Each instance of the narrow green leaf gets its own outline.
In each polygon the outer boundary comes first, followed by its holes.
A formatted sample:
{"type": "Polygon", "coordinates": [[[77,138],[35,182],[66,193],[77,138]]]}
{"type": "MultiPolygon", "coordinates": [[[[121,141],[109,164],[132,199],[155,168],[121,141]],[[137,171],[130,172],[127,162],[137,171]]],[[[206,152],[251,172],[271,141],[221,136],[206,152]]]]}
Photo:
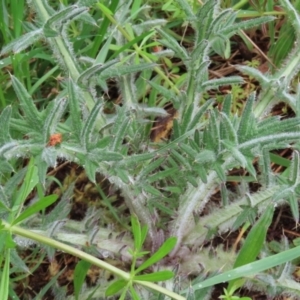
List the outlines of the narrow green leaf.
{"type": "Polygon", "coordinates": [[[113,15],[113,12],[108,8],[101,3],[97,3],[97,4],[101,11],[105,13],[107,15],[111,15],[109,16],[113,15]]]}
{"type": "MultiPolygon", "coordinates": [[[[141,153],[143,154],[131,155],[127,157],[124,157],[124,161],[123,159],[124,164],[128,165],[135,164],[138,162],[149,160],[154,158],[157,155],[154,153],[141,153]]],[[[144,171],[145,173],[145,175],[148,171],[149,170],[142,170],[142,172],[144,171]]],[[[153,170],[149,171],[150,173],[153,170]]],[[[154,165],[153,168],[155,169],[154,165]]],[[[162,159],[163,161],[163,158],[162,159]]]]}
{"type": "MultiPolygon", "coordinates": [[[[46,118],[44,121],[43,131],[44,143],[46,143],[49,138],[50,135],[54,133],[59,122],[62,117],[67,105],[67,101],[64,97],[63,99],[56,99],[50,103],[52,104],[48,106],[45,112],[46,118]]],[[[81,121],[76,121],[79,122],[81,121]]]]}
{"type": "MultiPolygon", "coordinates": [[[[149,37],[155,33],[156,32],[152,30],[150,31],[145,32],[140,35],[139,35],[131,40],[119,49],[116,51],[114,53],[110,58],[110,60],[111,60],[117,57],[120,53],[124,53],[127,49],[130,49],[133,45],[138,43],[138,42],[143,40],[144,38],[148,38],[149,35],[149,37]]],[[[109,46],[111,44],[110,42],[109,46]]]]}
{"type": "Polygon", "coordinates": [[[123,117],[123,119],[121,123],[117,125],[119,125],[116,131],[115,130],[115,135],[112,141],[110,149],[113,151],[119,151],[120,149],[120,147],[127,133],[127,129],[131,121],[130,117],[123,114],[119,117],[123,117]]]}
{"type": "Polygon", "coordinates": [[[261,171],[264,180],[267,187],[270,187],[273,182],[273,174],[271,168],[271,166],[270,153],[268,149],[264,149],[262,150],[262,154],[259,158],[259,162],[262,167],[262,173],[261,171]]]}
{"type": "Polygon", "coordinates": [[[140,173],[139,178],[143,178],[147,177],[148,179],[149,174],[161,166],[162,162],[166,159],[164,157],[160,157],[154,160],[150,161],[148,165],[145,163],[143,167],[143,168],[140,173]]]}
{"type": "Polygon", "coordinates": [[[255,100],[255,93],[251,93],[246,102],[246,104],[244,107],[243,112],[240,119],[239,127],[238,132],[238,136],[247,136],[249,133],[251,129],[249,127],[252,125],[251,118],[255,117],[253,115],[253,107],[255,100]]]}
{"type": "Polygon", "coordinates": [[[170,49],[173,50],[176,55],[184,61],[187,61],[189,58],[189,56],[184,47],[181,47],[175,39],[170,35],[162,30],[158,28],[156,28],[156,31],[166,40],[160,40],[161,43],[170,49]]]}
{"type": "Polygon", "coordinates": [[[35,203],[29,207],[15,219],[12,223],[12,225],[15,225],[19,223],[28,218],[34,214],[46,208],[52,204],[57,200],[58,196],[56,195],[50,195],[45,197],[44,197],[39,200],[35,203]]]}
{"type": "Polygon", "coordinates": [[[290,132],[283,133],[275,134],[274,134],[258,137],[254,137],[250,140],[246,141],[239,145],[239,149],[242,150],[251,149],[258,146],[259,145],[263,146],[268,144],[272,146],[274,150],[275,149],[278,149],[283,146],[287,146],[287,143],[290,142],[298,140],[300,137],[300,132],[294,131],[290,132]]]}
{"type": "Polygon", "coordinates": [[[296,185],[300,183],[300,162],[299,153],[298,151],[294,151],[293,153],[293,157],[291,165],[291,176],[290,174],[291,182],[295,185],[296,185]]]}
{"type": "Polygon", "coordinates": [[[33,30],[23,35],[17,39],[14,40],[10,43],[4,47],[2,49],[0,53],[1,57],[3,55],[9,54],[9,52],[13,51],[13,53],[18,53],[22,51],[30,46],[38,40],[42,38],[42,30],[40,27],[39,29],[33,30]]]}
{"type": "Polygon", "coordinates": [[[18,98],[20,102],[21,108],[23,111],[26,118],[26,119],[31,127],[38,132],[43,128],[43,123],[41,119],[40,114],[37,109],[33,102],[32,98],[22,84],[15,76],[11,75],[12,84],[18,98]]]}
{"type": "Polygon", "coordinates": [[[174,274],[173,272],[166,270],[165,271],[161,271],[155,272],[149,274],[139,275],[134,276],[133,280],[146,281],[155,282],[168,280],[172,278],[173,278],[174,274]]]}
{"type": "Polygon", "coordinates": [[[174,149],[170,149],[170,152],[173,159],[183,166],[187,169],[191,169],[191,167],[188,160],[177,151],[174,149]]]}
{"type": "MultiPolygon", "coordinates": [[[[167,207],[164,202],[160,203],[157,199],[154,198],[153,200],[148,200],[148,203],[150,207],[152,207],[156,208],[162,212],[169,215],[169,216],[173,216],[173,210],[167,207]]],[[[168,200],[170,200],[169,198],[168,200]]]]}
{"type": "Polygon", "coordinates": [[[139,296],[132,285],[130,285],[129,288],[131,295],[133,300],[141,300],[139,296]]]}
{"type": "Polygon", "coordinates": [[[216,156],[215,152],[210,150],[205,150],[205,149],[196,155],[195,160],[196,161],[201,164],[210,163],[215,161],[217,157],[216,156]]]}
{"type": "Polygon", "coordinates": [[[221,141],[224,146],[225,146],[229,153],[231,153],[234,158],[240,163],[242,167],[246,168],[250,173],[252,176],[256,178],[256,172],[254,167],[253,166],[252,161],[251,159],[246,157],[242,152],[240,152],[238,148],[230,142],[228,141],[221,141]]]}
{"type": "Polygon", "coordinates": [[[136,274],[149,267],[157,262],[167,255],[169,253],[170,253],[176,244],[176,240],[178,240],[174,237],[169,237],[158,250],[135,271],[136,274]]]}
{"type": "Polygon", "coordinates": [[[227,94],[224,98],[222,105],[222,112],[228,116],[229,118],[231,114],[231,108],[232,98],[232,94],[227,94]]]}
{"type": "Polygon", "coordinates": [[[259,260],[252,263],[248,264],[242,266],[212,277],[197,284],[193,285],[194,290],[196,290],[215,285],[219,283],[225,282],[239,278],[244,277],[253,277],[254,275],[266,270],[282,264],[294,260],[300,256],[300,246],[287,250],[275,255],[270,256],[259,260]]]}
{"type": "Polygon", "coordinates": [[[161,197],[162,196],[160,191],[159,190],[155,188],[150,185],[144,184],[142,187],[144,191],[158,197],[161,197]]]}
{"type": "Polygon", "coordinates": [[[218,32],[222,29],[229,26],[230,25],[232,25],[236,18],[236,12],[231,9],[223,9],[214,20],[213,25],[213,31],[217,33],[218,32]]]}
{"type": "Polygon", "coordinates": [[[143,227],[142,225],[141,232],[141,247],[142,247],[146,239],[148,232],[148,228],[145,224],[143,227]]]}
{"type": "Polygon", "coordinates": [[[192,8],[190,4],[190,2],[183,0],[176,0],[176,1],[180,6],[182,10],[183,10],[186,15],[188,21],[191,21],[196,19],[196,17],[194,13],[193,12],[192,8]]]}
{"type": "Polygon", "coordinates": [[[209,42],[206,40],[202,40],[197,44],[191,54],[192,61],[195,66],[195,69],[198,69],[200,64],[203,60],[204,57],[208,55],[209,47],[209,42]]]}
{"type": "Polygon", "coordinates": [[[199,123],[202,117],[207,111],[212,104],[214,103],[214,99],[209,99],[202,105],[201,106],[196,113],[193,118],[189,123],[187,129],[187,130],[191,130],[195,128],[199,123]]]}
{"type": "Polygon", "coordinates": [[[234,268],[244,265],[253,261],[256,259],[262,247],[266,237],[267,231],[271,223],[273,217],[274,209],[274,205],[270,204],[266,209],[255,225],[251,229],[242,247],[234,264],[234,268]]]}
{"type": "Polygon", "coordinates": [[[195,109],[194,103],[192,103],[187,107],[186,107],[184,112],[183,114],[182,121],[180,125],[181,132],[185,133],[187,130],[189,124],[192,118],[192,115],[195,109]]]}
{"type": "Polygon", "coordinates": [[[181,194],[183,192],[182,189],[176,186],[168,186],[161,189],[169,192],[170,192],[174,194],[181,194]]]}
{"type": "Polygon", "coordinates": [[[0,145],[4,145],[3,144],[8,142],[11,141],[9,126],[10,126],[10,120],[12,109],[12,107],[10,106],[6,106],[1,113],[0,118],[0,129],[1,127],[0,134],[0,145]]]}
{"type": "Polygon", "coordinates": [[[233,124],[227,115],[222,112],[221,113],[222,116],[221,123],[222,121],[221,125],[222,131],[223,129],[226,133],[226,137],[230,140],[229,141],[235,145],[238,145],[238,135],[236,129],[235,129],[233,124]]]}
{"type": "Polygon", "coordinates": [[[201,146],[201,142],[199,130],[195,130],[194,135],[194,141],[200,149],[201,146]]]}
{"type": "Polygon", "coordinates": [[[119,161],[123,159],[125,157],[119,153],[111,151],[104,149],[92,149],[94,150],[90,151],[89,150],[88,157],[96,163],[98,163],[102,161],[119,161]]]}
{"type": "Polygon", "coordinates": [[[210,0],[212,1],[206,1],[201,7],[198,11],[196,15],[196,20],[197,20],[193,26],[196,31],[196,43],[198,43],[203,40],[206,39],[208,40],[211,33],[211,29],[214,18],[214,14],[215,10],[217,10],[219,6],[218,4],[219,2],[215,0],[210,0]]]}
{"type": "Polygon", "coordinates": [[[175,176],[179,169],[177,167],[175,168],[170,168],[163,171],[159,171],[158,173],[151,175],[148,177],[147,178],[148,182],[152,183],[153,182],[164,179],[171,176],[175,176]]]}
{"type": "Polygon", "coordinates": [[[173,127],[172,138],[175,139],[179,138],[181,135],[181,131],[179,123],[177,119],[174,119],[173,122],[173,127]]]}
{"type": "Polygon", "coordinates": [[[129,178],[128,171],[123,169],[118,168],[116,169],[115,170],[115,171],[117,175],[124,183],[129,184],[130,180],[129,178]]]}
{"type": "Polygon", "coordinates": [[[298,199],[296,197],[294,193],[291,193],[288,199],[288,202],[290,206],[292,212],[293,218],[296,224],[298,224],[299,220],[299,210],[298,199]]]}
{"type": "Polygon", "coordinates": [[[115,66],[108,68],[101,73],[100,76],[101,79],[106,79],[114,77],[119,77],[128,74],[136,73],[144,71],[148,69],[151,69],[157,66],[157,64],[155,63],[139,63],[141,64],[133,65],[127,65],[127,64],[115,66]]]}
{"type": "MultiPolygon", "coordinates": [[[[235,262],[233,267],[236,268],[245,265],[250,262],[255,261],[262,248],[265,241],[268,229],[272,221],[273,216],[274,212],[274,205],[270,204],[266,209],[255,225],[251,229],[241,249],[235,262]]],[[[240,286],[244,283],[242,279],[239,283],[236,279],[230,282],[228,289],[230,289],[234,284],[240,286]]]]}
{"type": "Polygon", "coordinates": [[[228,190],[224,182],[222,182],[221,184],[220,193],[221,191],[222,206],[224,207],[228,206],[229,203],[228,190]]]}
{"type": "Polygon", "coordinates": [[[10,251],[8,248],[5,252],[4,266],[1,274],[0,293],[2,299],[8,299],[9,290],[10,276],[9,272],[10,268],[10,251]]]}
{"type": "Polygon", "coordinates": [[[48,19],[44,25],[44,26],[43,30],[46,37],[53,37],[55,32],[56,31],[52,28],[58,26],[58,29],[61,29],[61,26],[62,22],[65,22],[70,20],[87,11],[88,11],[88,8],[82,6],[78,7],[77,5],[72,5],[67,7],[56,13],[48,19]]]}
{"type": "Polygon", "coordinates": [[[270,117],[262,121],[257,124],[257,131],[255,134],[256,137],[270,134],[274,134],[282,132],[290,132],[291,128],[299,128],[299,124],[300,118],[296,117],[282,120],[280,118],[276,117],[270,117]]]}
{"type": "Polygon", "coordinates": [[[195,170],[199,176],[203,183],[207,183],[207,172],[205,168],[200,164],[196,164],[195,166],[195,170]]]}
{"type": "Polygon", "coordinates": [[[225,172],[222,167],[222,164],[218,161],[217,161],[212,165],[214,166],[212,166],[215,171],[220,179],[222,183],[223,182],[226,182],[226,176],[225,172]]]}
{"type": "Polygon", "coordinates": [[[111,296],[117,293],[121,290],[127,285],[127,281],[126,281],[122,279],[121,279],[119,280],[118,280],[114,282],[106,289],[105,294],[107,296],[111,296]]]}
{"type": "Polygon", "coordinates": [[[244,81],[242,77],[236,76],[229,76],[231,77],[226,77],[222,78],[214,79],[209,80],[202,83],[201,88],[205,90],[214,89],[218,88],[221,86],[227,85],[240,84],[244,83],[244,81]]]}
{"type": "Polygon", "coordinates": [[[257,68],[253,68],[248,66],[235,66],[238,70],[258,80],[263,87],[268,85],[270,81],[270,79],[262,74],[257,68]]]}
{"type": "Polygon", "coordinates": [[[29,162],[28,166],[27,167],[27,171],[22,185],[15,200],[13,204],[13,211],[19,211],[19,210],[29,194],[36,185],[37,185],[38,181],[38,172],[37,168],[34,164],[34,159],[32,158],[29,162]]]}
{"type": "Polygon", "coordinates": [[[150,80],[149,82],[148,80],[148,84],[155,89],[163,96],[168,100],[172,101],[174,99],[177,97],[175,93],[171,90],[166,88],[160,84],[158,84],[152,80],[150,80]]]}
{"type": "Polygon", "coordinates": [[[80,75],[77,80],[77,83],[79,83],[83,85],[83,86],[87,86],[88,84],[88,82],[92,76],[97,75],[97,76],[101,75],[102,72],[112,66],[118,62],[118,60],[114,59],[116,60],[111,60],[107,62],[104,64],[97,64],[87,69],[82,73],[80,75]]]}
{"type": "Polygon", "coordinates": [[[212,40],[211,46],[214,51],[220,56],[225,59],[229,59],[231,52],[231,43],[229,39],[223,36],[220,36],[217,32],[216,37],[213,41],[212,40]]]}
{"type": "Polygon", "coordinates": [[[289,198],[292,193],[294,192],[292,188],[290,186],[284,185],[282,183],[281,187],[281,191],[280,189],[275,195],[274,194],[273,201],[277,202],[279,200],[285,199],[289,198]]]}
{"type": "Polygon", "coordinates": [[[218,153],[219,152],[221,148],[220,139],[219,124],[218,117],[218,113],[214,110],[210,111],[209,112],[210,118],[208,126],[205,128],[203,136],[203,142],[207,149],[214,151],[218,153]]]}
{"type": "Polygon", "coordinates": [[[194,161],[197,156],[198,154],[199,153],[187,144],[183,143],[180,143],[179,146],[183,151],[186,154],[194,161]]]}
{"type": "Polygon", "coordinates": [[[81,143],[84,149],[87,150],[89,145],[90,141],[92,141],[93,134],[93,130],[96,124],[97,118],[97,117],[102,106],[102,102],[98,101],[93,108],[88,118],[85,123],[85,125],[82,130],[81,133],[81,143]]]}
{"type": "Polygon", "coordinates": [[[72,78],[68,78],[68,88],[69,102],[68,100],[69,105],[71,122],[72,122],[72,130],[73,128],[72,134],[73,132],[75,136],[79,141],[81,130],[82,122],[80,122],[81,118],[80,103],[81,105],[80,96],[80,90],[78,86],[75,83],[72,78]]]}
{"type": "Polygon", "coordinates": [[[141,236],[141,228],[140,223],[138,219],[135,215],[132,214],[131,217],[131,227],[134,238],[134,246],[135,250],[139,251],[142,247],[141,236]]]}
{"type": "Polygon", "coordinates": [[[90,181],[91,180],[94,184],[95,182],[95,176],[98,166],[98,164],[97,164],[89,158],[87,157],[85,160],[84,167],[87,175],[90,181]]]}
{"type": "Polygon", "coordinates": [[[82,260],[77,263],[77,264],[74,271],[73,284],[74,282],[75,299],[78,300],[79,300],[80,292],[82,287],[87,273],[91,265],[91,263],[84,260],[82,260]]]}
{"type": "Polygon", "coordinates": [[[193,175],[186,175],[186,180],[193,185],[193,187],[197,188],[199,184],[199,182],[197,181],[193,175]]]}
{"type": "Polygon", "coordinates": [[[222,30],[219,31],[219,35],[220,34],[224,36],[231,36],[240,30],[244,30],[261,25],[271,21],[275,20],[275,17],[271,16],[266,16],[257,18],[252,18],[250,19],[245,21],[239,22],[234,23],[233,25],[227,26],[222,30]]]}

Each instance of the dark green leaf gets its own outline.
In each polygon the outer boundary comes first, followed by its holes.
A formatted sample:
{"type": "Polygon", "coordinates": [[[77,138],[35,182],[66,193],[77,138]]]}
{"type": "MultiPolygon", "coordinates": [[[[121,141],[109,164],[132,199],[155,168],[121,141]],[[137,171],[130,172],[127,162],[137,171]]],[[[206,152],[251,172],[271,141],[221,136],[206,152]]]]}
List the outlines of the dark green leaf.
{"type": "Polygon", "coordinates": [[[91,265],[91,263],[84,260],[82,260],[77,263],[77,264],[74,271],[74,279],[73,279],[75,294],[75,299],[78,300],[79,300],[80,292],[82,287],[87,273],[91,265]]]}
{"type": "Polygon", "coordinates": [[[52,204],[57,200],[58,196],[56,195],[51,195],[44,197],[29,207],[15,219],[12,223],[12,225],[15,225],[19,223],[36,213],[44,209],[52,204]]]}
{"type": "Polygon", "coordinates": [[[135,271],[136,274],[149,267],[157,262],[167,255],[167,254],[171,252],[171,251],[174,247],[177,239],[174,237],[170,237],[172,238],[168,238],[158,250],[135,271]]]}
{"type": "Polygon", "coordinates": [[[134,276],[134,280],[146,281],[155,282],[168,280],[174,277],[174,273],[170,271],[165,270],[167,271],[160,271],[148,274],[140,275],[138,275],[134,276]]]}
{"type": "Polygon", "coordinates": [[[134,238],[134,246],[135,250],[140,250],[142,246],[141,233],[141,228],[140,223],[138,219],[135,215],[132,214],[131,217],[131,227],[134,238]]]}
{"type": "Polygon", "coordinates": [[[111,296],[117,293],[121,290],[127,285],[127,281],[126,281],[122,279],[121,279],[119,280],[118,280],[112,283],[106,290],[105,295],[107,296],[111,296]]]}

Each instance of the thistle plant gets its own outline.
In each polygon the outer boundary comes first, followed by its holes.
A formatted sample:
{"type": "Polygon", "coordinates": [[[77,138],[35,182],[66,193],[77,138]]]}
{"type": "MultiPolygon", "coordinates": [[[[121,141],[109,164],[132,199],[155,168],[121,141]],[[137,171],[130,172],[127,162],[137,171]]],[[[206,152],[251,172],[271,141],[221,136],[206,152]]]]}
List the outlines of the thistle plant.
{"type": "MultiPolygon", "coordinates": [[[[1,212],[3,241],[1,245],[2,260],[5,258],[0,294],[9,297],[9,264],[16,245],[28,245],[28,240],[12,237],[18,235],[78,256],[89,263],[102,267],[121,277],[106,289],[106,296],[120,292],[120,299],[157,298],[158,293],[177,299],[198,299],[209,292],[206,288],[223,281],[232,280],[229,284],[230,295],[242,285],[276,295],[284,292],[299,296],[299,285],[291,279],[292,268],[286,268],[278,277],[278,272],[262,272],[298,257],[299,248],[283,249],[272,263],[270,257],[254,262],[261,251],[268,251],[264,244],[266,233],[272,219],[275,206],[289,204],[296,224],[299,220],[297,197],[299,193],[299,119],[298,91],[294,95],[289,88],[299,69],[299,43],[295,43],[295,47],[280,69],[273,74],[263,74],[254,68],[236,65],[238,70],[254,77],[260,82],[262,91],[258,95],[251,93],[240,116],[231,114],[232,100],[231,94],[224,97],[221,111],[215,107],[214,99],[203,102],[204,92],[224,86],[242,83],[243,79],[238,76],[209,79],[210,55],[215,52],[227,58],[230,48],[230,38],[241,31],[273,21],[272,15],[237,22],[237,13],[230,9],[221,10],[219,1],[207,1],[196,9],[185,0],[176,1],[195,33],[193,49],[186,50],[165,28],[166,20],[149,18],[149,7],[137,1],[113,1],[109,4],[92,1],[78,1],[76,5],[52,7],[48,1],[31,0],[27,3],[36,12],[36,21],[24,35],[2,48],[1,55],[22,53],[40,40],[45,41],[53,53],[53,58],[65,75],[56,98],[39,107],[17,76],[11,75],[11,83],[20,104],[20,109],[8,105],[0,115],[1,212]],[[130,212],[132,238],[128,233],[122,240],[118,238],[122,230],[92,227],[101,217],[101,212],[94,211],[81,222],[66,220],[68,209],[60,210],[64,199],[71,196],[72,186],[58,202],[57,197],[44,195],[50,180],[47,176],[48,168],[55,168],[60,160],[72,161],[83,167],[90,180],[97,185],[96,175],[101,173],[122,196],[130,212]],[[202,247],[216,232],[221,233],[240,227],[251,220],[250,216],[259,217],[246,239],[239,253],[227,252],[221,247],[215,248],[217,259],[211,257],[211,249],[202,247]],[[169,103],[177,112],[170,139],[153,144],[149,138],[153,118],[169,116],[163,103],[169,103]],[[80,52],[72,41],[68,30],[74,23],[99,29],[101,33],[94,42],[102,47],[80,52]],[[260,182],[260,190],[252,193],[246,181],[242,183],[244,191],[230,196],[225,184],[230,170],[241,167],[247,171],[251,180],[260,182]],[[287,172],[276,176],[270,168],[270,151],[293,147],[294,153],[287,172]],[[160,65],[160,59],[172,56],[180,60],[187,71],[180,85],[168,77],[160,65]],[[133,265],[129,272],[122,271],[82,251],[75,252],[78,245],[86,250],[87,244],[103,256],[121,257],[133,265]],[[116,82],[122,105],[114,105],[112,114],[105,113],[109,78],[116,82]],[[283,120],[268,114],[278,101],[287,103],[295,112],[295,117],[283,120]],[[218,209],[211,205],[211,196],[220,188],[222,201],[218,209]],[[40,197],[25,206],[25,201],[33,188],[37,188],[40,197]],[[157,44],[167,49],[152,54],[146,49],[157,44]],[[21,168],[17,162],[21,159],[31,159],[27,168],[21,168]],[[198,276],[190,288],[186,279],[187,274],[198,276]],[[225,265],[224,273],[205,280],[208,273],[215,274],[225,265]],[[48,216],[45,209],[56,201],[56,207],[48,216]],[[101,16],[100,21],[93,18],[92,9],[101,16]],[[138,274],[149,267],[152,274],[138,274]],[[16,195],[11,191],[24,182],[16,195]],[[136,284],[146,286],[147,290],[136,289],[136,284]],[[253,159],[258,159],[258,170],[253,165],[253,159]],[[208,214],[200,216],[206,207],[210,209],[208,214]],[[165,288],[153,282],[164,281],[165,288]],[[160,104],[155,101],[156,94],[161,98],[160,104]],[[13,170],[15,175],[7,180],[13,170]],[[260,272],[259,278],[251,276],[260,272]],[[141,25],[135,25],[141,19],[141,25]]],[[[300,22],[296,11],[287,0],[280,0],[297,33],[300,32],[300,22]]],[[[87,272],[89,264],[80,263],[78,269],[87,272]]],[[[83,281],[75,282],[77,298],[83,281]]],[[[99,289],[93,297],[103,297],[103,290],[99,289]]],[[[112,208],[118,220],[118,209],[112,208]]]]}

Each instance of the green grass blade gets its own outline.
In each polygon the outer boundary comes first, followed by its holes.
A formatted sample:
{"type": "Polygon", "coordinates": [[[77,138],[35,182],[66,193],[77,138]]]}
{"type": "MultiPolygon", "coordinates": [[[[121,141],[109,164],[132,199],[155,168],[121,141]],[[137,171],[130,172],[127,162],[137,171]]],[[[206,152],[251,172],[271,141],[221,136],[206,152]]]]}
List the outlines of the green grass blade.
{"type": "Polygon", "coordinates": [[[8,299],[9,287],[10,275],[9,277],[10,263],[10,250],[8,249],[5,254],[4,265],[1,276],[0,291],[1,299],[5,300],[8,299]]]}
{"type": "Polygon", "coordinates": [[[290,249],[275,255],[270,256],[252,263],[248,264],[242,266],[215,276],[204,281],[198,284],[193,285],[194,290],[196,290],[215,285],[220,283],[239,278],[244,277],[249,277],[251,278],[260,272],[267,270],[274,267],[293,260],[300,257],[300,246],[292,249],[290,249]]]}

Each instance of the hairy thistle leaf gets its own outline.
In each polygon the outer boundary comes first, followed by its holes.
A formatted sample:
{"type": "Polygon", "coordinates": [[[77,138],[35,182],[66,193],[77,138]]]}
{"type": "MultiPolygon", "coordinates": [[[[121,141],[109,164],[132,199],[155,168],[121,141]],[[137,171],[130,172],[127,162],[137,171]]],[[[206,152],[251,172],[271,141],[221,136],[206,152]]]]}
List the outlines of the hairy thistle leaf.
{"type": "Polygon", "coordinates": [[[12,84],[15,91],[19,100],[26,119],[28,123],[34,130],[39,131],[43,128],[43,122],[42,122],[40,114],[33,102],[32,98],[29,94],[25,88],[21,83],[15,76],[11,75],[12,84]]]}
{"type": "Polygon", "coordinates": [[[42,38],[42,29],[35,29],[37,30],[29,31],[31,32],[25,34],[19,38],[13,41],[9,44],[2,48],[0,55],[5,55],[12,51],[14,53],[18,53],[22,51],[30,46],[37,41],[42,38]]]}

